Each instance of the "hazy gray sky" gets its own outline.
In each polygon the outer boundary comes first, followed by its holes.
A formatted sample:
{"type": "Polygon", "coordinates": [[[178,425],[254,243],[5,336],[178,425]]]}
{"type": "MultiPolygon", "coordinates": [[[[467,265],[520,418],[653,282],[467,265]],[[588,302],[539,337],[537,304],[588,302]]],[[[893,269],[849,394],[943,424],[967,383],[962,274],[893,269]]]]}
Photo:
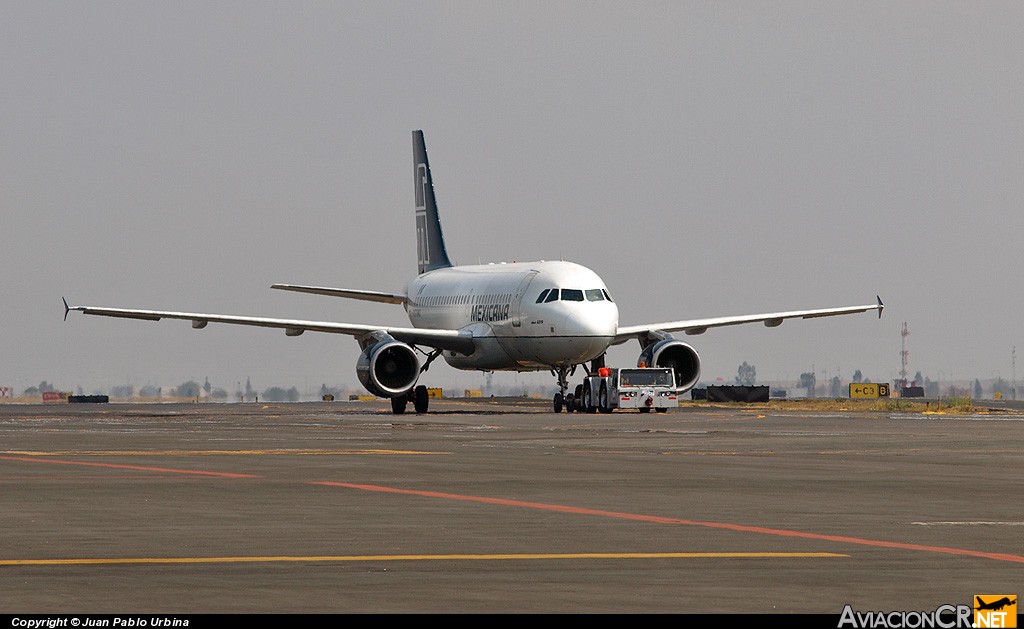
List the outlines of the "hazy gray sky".
{"type": "MultiPolygon", "coordinates": [[[[621,324],[872,303],[879,294],[887,306],[880,322],[874,314],[726,328],[687,338],[703,356],[704,380],[733,379],[742,361],[755,365],[759,380],[796,380],[804,371],[847,379],[858,369],[875,382],[898,378],[905,339],[909,371],[936,379],[1014,377],[1014,345],[1023,348],[1020,238],[1024,221],[1024,8],[1021,2],[525,2],[48,2],[0,2],[0,81],[4,95],[0,129],[3,290],[0,385],[21,389],[44,381],[89,392],[120,384],[173,386],[191,378],[231,390],[249,376],[254,386],[356,386],[357,345],[351,337],[218,325],[195,331],[185,321],[127,321],[72,313],[64,322],[61,296],[79,304],[406,325],[402,308],[269,290],[274,282],[399,291],[415,271],[411,130],[424,129],[449,252],[457,263],[560,258],[584,263],[602,275],[619,304],[621,324]]],[[[483,377],[438,363],[421,380],[431,386],[479,386],[483,377]]],[[[493,383],[548,382],[554,378],[498,373],[493,383]]],[[[613,349],[614,364],[634,362],[638,345],[613,349]]]]}

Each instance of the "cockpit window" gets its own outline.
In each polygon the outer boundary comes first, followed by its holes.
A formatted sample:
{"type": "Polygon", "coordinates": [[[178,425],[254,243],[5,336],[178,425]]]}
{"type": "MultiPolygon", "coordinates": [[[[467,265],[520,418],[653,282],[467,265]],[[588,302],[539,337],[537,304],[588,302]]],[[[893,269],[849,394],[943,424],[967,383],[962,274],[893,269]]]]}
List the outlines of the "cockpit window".
{"type": "Polygon", "coordinates": [[[612,301],[604,289],[589,289],[585,290],[577,289],[563,289],[553,288],[543,290],[537,298],[535,303],[551,303],[560,299],[563,301],[612,301]]]}

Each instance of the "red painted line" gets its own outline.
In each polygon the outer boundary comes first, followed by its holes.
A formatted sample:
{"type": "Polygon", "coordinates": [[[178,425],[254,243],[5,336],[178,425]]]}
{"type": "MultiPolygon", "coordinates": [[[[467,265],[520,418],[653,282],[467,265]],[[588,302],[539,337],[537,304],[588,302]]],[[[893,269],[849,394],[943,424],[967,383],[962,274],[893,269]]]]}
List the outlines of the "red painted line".
{"type": "Polygon", "coordinates": [[[255,475],[197,470],[188,470],[142,466],[138,466],[104,463],[69,461],[28,457],[20,457],[0,456],[0,460],[79,466],[108,468],[180,474],[210,476],[230,478],[259,478],[255,475]]]}
{"type": "Polygon", "coordinates": [[[400,494],[509,506],[583,515],[590,515],[665,524],[677,524],[778,536],[818,540],[867,546],[977,557],[988,559],[1024,563],[1024,556],[1002,553],[995,553],[947,547],[923,545],[843,536],[809,533],[805,532],[717,522],[688,520],[682,519],[531,502],[506,499],[454,494],[430,491],[412,490],[381,486],[323,481],[309,484],[341,487],[369,491],[400,494]]]}
{"type": "Polygon", "coordinates": [[[0,480],[95,480],[118,479],[167,479],[171,477],[164,475],[153,474],[147,475],[104,475],[100,476],[86,475],[68,475],[41,474],[37,475],[0,475],[0,480]]]}

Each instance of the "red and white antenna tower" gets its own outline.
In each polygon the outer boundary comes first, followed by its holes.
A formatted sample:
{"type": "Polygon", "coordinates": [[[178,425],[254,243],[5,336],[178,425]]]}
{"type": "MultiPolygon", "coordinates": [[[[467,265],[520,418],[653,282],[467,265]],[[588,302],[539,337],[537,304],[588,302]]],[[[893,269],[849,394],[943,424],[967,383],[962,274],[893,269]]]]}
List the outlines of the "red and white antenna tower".
{"type": "Polygon", "coordinates": [[[906,387],[908,382],[907,379],[907,366],[909,353],[906,349],[906,337],[909,336],[909,330],[906,322],[904,322],[902,327],[901,336],[901,370],[900,387],[906,387]]]}

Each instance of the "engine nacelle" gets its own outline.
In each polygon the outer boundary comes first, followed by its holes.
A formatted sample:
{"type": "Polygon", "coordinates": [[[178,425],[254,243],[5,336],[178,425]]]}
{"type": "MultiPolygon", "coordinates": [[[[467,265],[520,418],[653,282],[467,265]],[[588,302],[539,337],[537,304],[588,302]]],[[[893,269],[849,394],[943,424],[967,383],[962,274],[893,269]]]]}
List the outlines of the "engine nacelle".
{"type": "Polygon", "coordinates": [[[415,386],[420,372],[418,359],[414,350],[408,345],[388,337],[363,349],[358,359],[356,370],[360,383],[371,393],[380,397],[392,398],[406,394],[415,386]]]}
{"type": "Polygon", "coordinates": [[[686,343],[673,338],[669,338],[649,344],[641,353],[638,359],[637,365],[649,367],[670,367],[674,370],[677,390],[683,393],[696,385],[700,375],[700,358],[696,350],[686,343]]]}

